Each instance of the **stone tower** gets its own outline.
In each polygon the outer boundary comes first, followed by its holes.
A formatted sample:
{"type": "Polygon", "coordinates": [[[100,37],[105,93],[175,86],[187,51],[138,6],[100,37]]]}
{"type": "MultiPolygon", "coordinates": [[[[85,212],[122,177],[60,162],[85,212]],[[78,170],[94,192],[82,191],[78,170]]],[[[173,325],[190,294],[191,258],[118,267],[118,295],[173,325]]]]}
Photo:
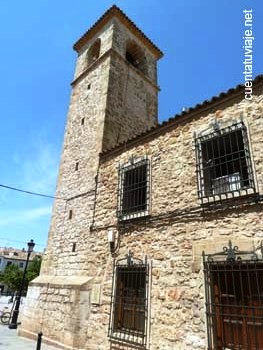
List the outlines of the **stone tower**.
{"type": "Polygon", "coordinates": [[[85,347],[89,338],[87,330],[91,322],[90,313],[93,300],[101,291],[96,287],[103,277],[103,271],[107,261],[106,237],[99,237],[91,231],[96,203],[96,188],[98,180],[99,155],[102,150],[111,148],[152,127],[157,124],[157,61],[163,54],[120,9],[113,5],[76,43],[74,48],[78,55],[72,90],[56,192],[56,199],[54,204],[48,243],[41,270],[41,274],[30,286],[24,312],[20,333],[27,336],[32,336],[41,330],[48,341],[66,345],[68,349],[77,349],[85,347]],[[101,249],[99,259],[93,254],[101,249]]]}

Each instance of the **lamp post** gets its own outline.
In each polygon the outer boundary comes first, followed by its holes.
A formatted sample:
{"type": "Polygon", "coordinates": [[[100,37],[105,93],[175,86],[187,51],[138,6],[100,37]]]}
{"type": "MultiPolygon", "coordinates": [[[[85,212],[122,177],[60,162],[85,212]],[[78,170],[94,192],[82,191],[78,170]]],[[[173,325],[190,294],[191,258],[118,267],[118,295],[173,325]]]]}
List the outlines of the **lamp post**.
{"type": "Polygon", "coordinates": [[[16,298],[15,304],[15,308],[14,308],[9,326],[10,329],[16,329],[17,327],[17,322],[22,293],[24,288],[26,274],[30,256],[34,248],[35,244],[33,240],[31,240],[27,243],[28,247],[27,254],[27,258],[21,284],[18,296],[16,298]]]}

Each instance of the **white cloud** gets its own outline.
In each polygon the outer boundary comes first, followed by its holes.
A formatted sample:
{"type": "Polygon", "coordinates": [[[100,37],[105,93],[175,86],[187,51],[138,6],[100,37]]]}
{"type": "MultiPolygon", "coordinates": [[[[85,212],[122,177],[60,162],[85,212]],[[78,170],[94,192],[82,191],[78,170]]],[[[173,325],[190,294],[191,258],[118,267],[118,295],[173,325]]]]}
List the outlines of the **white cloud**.
{"type": "Polygon", "coordinates": [[[45,217],[49,217],[51,214],[52,209],[52,205],[46,205],[48,206],[39,207],[37,208],[13,211],[1,211],[0,214],[0,226],[9,226],[7,225],[26,223],[29,225],[33,222],[45,217]]]}
{"type": "MultiPolygon", "coordinates": [[[[34,140],[25,140],[24,146],[16,149],[16,152],[10,156],[10,163],[8,163],[8,168],[2,175],[2,183],[6,185],[19,188],[25,190],[46,194],[51,196],[55,194],[55,190],[59,158],[59,145],[51,142],[41,133],[34,135],[34,140]]],[[[1,207],[0,216],[0,246],[4,242],[8,242],[8,238],[12,239],[14,243],[10,244],[18,245],[17,241],[27,242],[28,239],[33,237],[28,237],[28,232],[34,233],[33,238],[39,244],[44,245],[46,241],[52,209],[52,199],[34,196],[8,190],[3,188],[0,192],[0,203],[1,207]]]]}
{"type": "Polygon", "coordinates": [[[55,191],[56,180],[57,176],[58,168],[59,153],[55,146],[49,143],[44,143],[43,141],[33,146],[31,154],[27,155],[26,159],[19,157],[19,155],[14,155],[13,159],[19,167],[20,177],[19,181],[20,187],[26,190],[43,193],[44,194],[53,195],[55,191]]]}

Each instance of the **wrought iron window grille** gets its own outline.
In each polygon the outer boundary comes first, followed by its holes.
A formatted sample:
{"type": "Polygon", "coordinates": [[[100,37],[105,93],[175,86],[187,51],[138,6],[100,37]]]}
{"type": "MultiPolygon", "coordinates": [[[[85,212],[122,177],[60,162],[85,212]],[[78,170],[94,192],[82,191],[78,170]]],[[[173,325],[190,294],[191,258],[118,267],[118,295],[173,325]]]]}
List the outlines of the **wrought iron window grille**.
{"type": "Polygon", "coordinates": [[[196,166],[198,197],[203,206],[217,203],[229,199],[233,200],[242,196],[250,196],[256,193],[256,187],[254,179],[253,170],[248,138],[247,129],[243,121],[241,121],[229,126],[221,129],[218,127],[211,133],[195,138],[196,166]]]}
{"type": "Polygon", "coordinates": [[[203,259],[206,307],[208,350],[231,349],[263,350],[263,344],[263,250],[262,243],[257,251],[241,251],[229,241],[228,246],[224,247],[221,253],[207,254],[203,253],[203,259]]]}
{"type": "Polygon", "coordinates": [[[144,217],[149,215],[150,201],[150,162],[147,157],[143,158],[137,158],[131,157],[128,163],[119,166],[119,176],[118,197],[118,201],[117,216],[119,220],[129,220],[137,218],[144,217]]]}
{"type": "Polygon", "coordinates": [[[113,277],[110,312],[110,318],[108,330],[108,335],[111,340],[120,342],[129,343],[140,347],[141,348],[146,348],[147,343],[148,323],[148,303],[149,267],[146,256],[144,260],[134,258],[132,253],[129,251],[125,258],[114,261],[113,277]]]}

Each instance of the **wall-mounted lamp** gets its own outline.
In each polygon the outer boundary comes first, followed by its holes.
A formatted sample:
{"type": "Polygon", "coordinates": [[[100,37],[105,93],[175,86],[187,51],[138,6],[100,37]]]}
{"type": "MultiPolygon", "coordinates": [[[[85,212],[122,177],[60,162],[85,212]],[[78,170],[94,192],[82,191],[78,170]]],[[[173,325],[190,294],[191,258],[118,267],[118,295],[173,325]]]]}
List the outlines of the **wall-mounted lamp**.
{"type": "Polygon", "coordinates": [[[116,250],[118,246],[117,238],[118,238],[115,232],[112,228],[110,228],[107,230],[108,238],[108,242],[110,246],[111,255],[112,254],[116,251],[116,250]]]}

